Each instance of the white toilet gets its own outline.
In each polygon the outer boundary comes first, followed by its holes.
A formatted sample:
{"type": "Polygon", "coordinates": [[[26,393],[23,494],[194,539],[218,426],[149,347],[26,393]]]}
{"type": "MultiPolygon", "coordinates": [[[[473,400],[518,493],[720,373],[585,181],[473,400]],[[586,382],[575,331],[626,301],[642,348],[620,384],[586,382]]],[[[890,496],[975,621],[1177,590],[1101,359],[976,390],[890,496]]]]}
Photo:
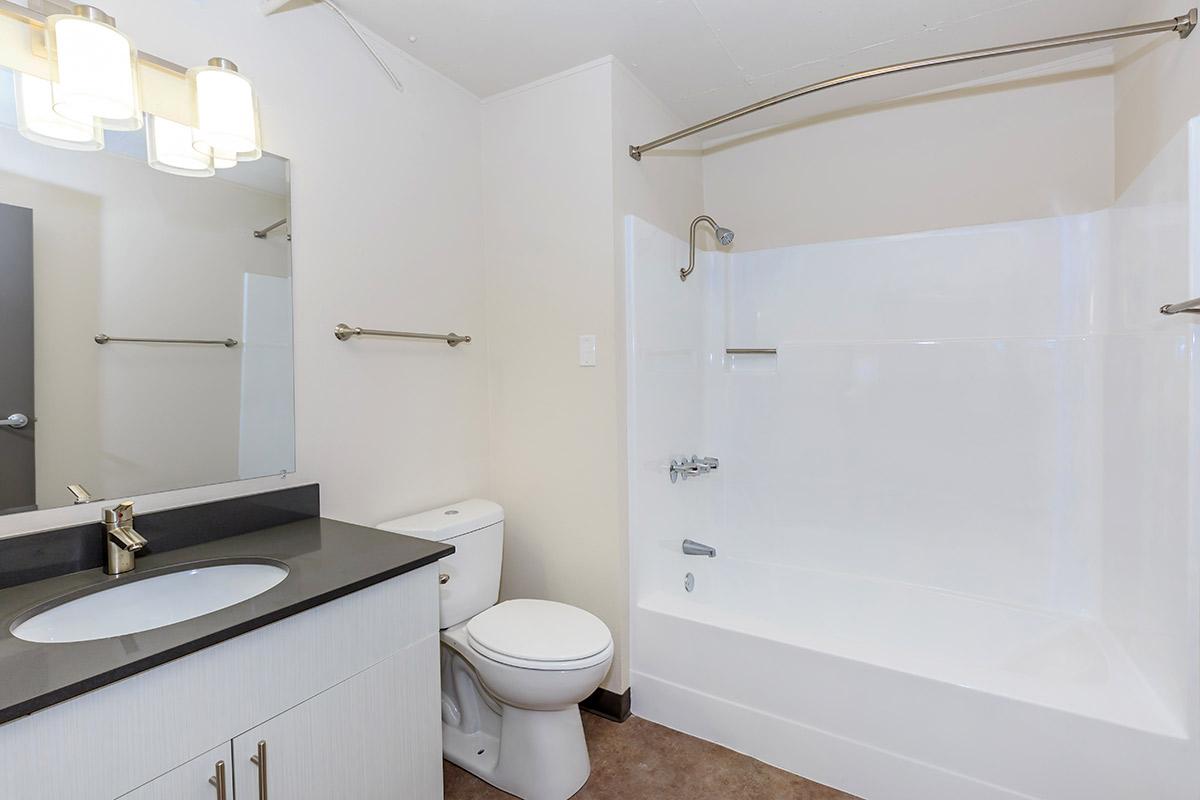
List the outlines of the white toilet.
{"type": "Polygon", "coordinates": [[[613,659],[613,640],[607,626],[592,614],[567,604],[538,600],[512,600],[497,604],[501,569],[504,518],[501,506],[487,500],[474,499],[380,524],[384,530],[450,543],[457,552],[439,562],[441,575],[441,670],[443,749],[445,758],[493,785],[524,800],[565,800],[581,788],[591,773],[578,704],[598,687],[613,659]]]}

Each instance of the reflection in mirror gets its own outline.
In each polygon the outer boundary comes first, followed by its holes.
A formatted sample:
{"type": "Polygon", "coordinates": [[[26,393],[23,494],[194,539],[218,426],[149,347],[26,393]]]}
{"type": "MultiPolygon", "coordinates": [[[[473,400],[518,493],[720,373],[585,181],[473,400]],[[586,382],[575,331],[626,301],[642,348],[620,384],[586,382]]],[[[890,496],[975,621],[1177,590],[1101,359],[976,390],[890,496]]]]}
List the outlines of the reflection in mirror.
{"type": "Polygon", "coordinates": [[[294,471],[290,234],[289,215],[288,162],[270,155],[204,179],[168,174],[149,167],[144,132],[104,131],[104,150],[89,152],[51,147],[25,139],[17,130],[13,74],[0,68],[0,376],[0,514],[72,504],[72,484],[99,500],[294,471]],[[216,344],[124,341],[120,339],[201,340],[216,344]]]}

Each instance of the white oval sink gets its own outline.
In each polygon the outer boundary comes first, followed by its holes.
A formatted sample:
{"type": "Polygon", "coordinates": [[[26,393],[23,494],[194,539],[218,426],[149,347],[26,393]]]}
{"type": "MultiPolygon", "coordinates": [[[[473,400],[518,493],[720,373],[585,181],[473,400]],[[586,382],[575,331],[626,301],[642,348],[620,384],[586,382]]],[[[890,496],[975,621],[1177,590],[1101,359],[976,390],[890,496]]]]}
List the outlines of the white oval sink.
{"type": "Polygon", "coordinates": [[[289,574],[286,566],[266,563],[232,563],[192,568],[121,583],[48,608],[13,626],[12,635],[26,641],[47,643],[88,641],[119,636],[152,629],[191,619],[228,607],[256,596],[279,584],[289,574]]]}

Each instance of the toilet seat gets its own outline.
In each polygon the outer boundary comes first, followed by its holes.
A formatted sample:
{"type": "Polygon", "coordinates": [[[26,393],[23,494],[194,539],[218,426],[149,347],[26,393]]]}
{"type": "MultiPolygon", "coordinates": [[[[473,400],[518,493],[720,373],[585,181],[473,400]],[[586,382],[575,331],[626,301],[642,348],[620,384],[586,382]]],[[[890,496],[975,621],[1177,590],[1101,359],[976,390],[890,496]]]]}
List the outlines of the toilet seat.
{"type": "Polygon", "coordinates": [[[566,604],[543,600],[523,599],[503,602],[483,611],[465,625],[469,645],[482,656],[496,662],[525,669],[542,670],[564,670],[583,669],[602,663],[613,655],[613,642],[607,626],[595,616],[581,609],[566,604]]]}
{"type": "Polygon", "coordinates": [[[547,671],[572,670],[586,669],[604,662],[613,656],[613,647],[611,643],[606,649],[595,655],[585,659],[555,662],[521,659],[491,651],[470,638],[468,632],[468,642],[472,650],[480,656],[500,664],[522,669],[547,671]]]}

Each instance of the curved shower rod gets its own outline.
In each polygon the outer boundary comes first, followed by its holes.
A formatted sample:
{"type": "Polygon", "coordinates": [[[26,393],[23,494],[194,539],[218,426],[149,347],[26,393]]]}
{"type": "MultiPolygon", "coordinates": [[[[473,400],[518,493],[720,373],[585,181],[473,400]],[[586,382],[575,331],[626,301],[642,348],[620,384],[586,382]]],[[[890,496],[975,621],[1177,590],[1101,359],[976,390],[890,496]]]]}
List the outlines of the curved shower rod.
{"type": "Polygon", "coordinates": [[[629,146],[629,156],[639,162],[644,153],[717,126],[793,99],[835,87],[872,78],[931,67],[998,57],[1164,32],[1178,32],[1181,39],[1186,39],[1198,25],[1198,12],[1194,7],[1185,15],[1162,21],[963,52],[896,64],[848,74],[798,88],[743,107],[643,144],[629,146]]]}

